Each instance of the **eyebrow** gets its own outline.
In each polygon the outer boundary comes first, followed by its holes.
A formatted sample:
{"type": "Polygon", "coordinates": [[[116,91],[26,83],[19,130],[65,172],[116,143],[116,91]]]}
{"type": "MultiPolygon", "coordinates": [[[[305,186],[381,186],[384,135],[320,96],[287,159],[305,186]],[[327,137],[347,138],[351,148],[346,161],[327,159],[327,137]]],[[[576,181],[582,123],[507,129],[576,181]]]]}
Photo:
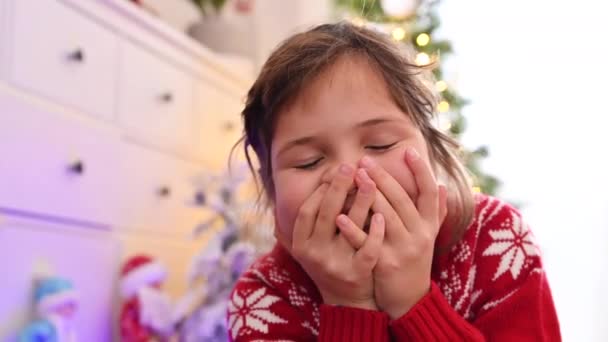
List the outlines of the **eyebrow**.
{"type": "MultiPolygon", "coordinates": [[[[309,144],[315,140],[315,136],[307,136],[292,140],[287,143],[281,148],[277,154],[277,156],[294,147],[309,144]]],[[[381,117],[367,120],[356,124],[353,128],[359,128],[373,126],[385,123],[390,123],[396,120],[391,118],[385,118],[381,117]]]]}
{"type": "Polygon", "coordinates": [[[376,118],[368,120],[361,122],[354,126],[357,128],[372,126],[385,123],[389,123],[395,121],[395,119],[391,118],[387,118],[379,117],[381,118],[376,118]]]}

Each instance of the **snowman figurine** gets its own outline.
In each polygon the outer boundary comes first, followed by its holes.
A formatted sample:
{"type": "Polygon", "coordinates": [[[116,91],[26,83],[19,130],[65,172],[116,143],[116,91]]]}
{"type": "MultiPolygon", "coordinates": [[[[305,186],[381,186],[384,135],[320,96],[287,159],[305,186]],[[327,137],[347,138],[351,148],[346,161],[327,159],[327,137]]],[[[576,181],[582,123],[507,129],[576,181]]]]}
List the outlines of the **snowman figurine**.
{"type": "Polygon", "coordinates": [[[70,281],[59,277],[49,277],[39,280],[35,292],[35,299],[38,319],[29,324],[21,333],[19,337],[19,342],[74,342],[78,341],[74,324],[74,318],[79,305],[78,295],[70,281]]]}

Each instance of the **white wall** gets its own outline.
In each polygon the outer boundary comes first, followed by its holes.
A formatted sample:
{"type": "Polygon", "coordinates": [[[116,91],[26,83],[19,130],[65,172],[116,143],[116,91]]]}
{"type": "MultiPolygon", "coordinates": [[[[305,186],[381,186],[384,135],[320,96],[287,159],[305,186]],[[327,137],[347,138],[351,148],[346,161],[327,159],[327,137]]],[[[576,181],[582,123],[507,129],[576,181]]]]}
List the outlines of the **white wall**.
{"type": "Polygon", "coordinates": [[[189,0],[142,0],[142,3],[147,7],[153,9],[155,13],[172,26],[182,31],[186,31],[190,24],[196,21],[200,18],[200,13],[194,4],[189,0]]]}
{"type": "Polygon", "coordinates": [[[608,248],[608,155],[605,150],[608,145],[608,102],[606,94],[608,78],[608,47],[602,34],[608,31],[603,3],[590,0],[571,2],[542,0],[533,2],[524,0],[496,1],[479,0],[467,1],[445,0],[441,7],[443,36],[452,40],[458,55],[449,61],[450,79],[455,80],[462,94],[473,101],[465,112],[470,124],[464,142],[471,146],[489,144],[491,156],[485,164],[485,169],[498,176],[504,183],[502,194],[504,198],[523,202],[523,210],[544,251],[545,262],[561,322],[564,341],[608,341],[608,327],[605,323],[608,316],[608,248]]]}
{"type": "MultiPolygon", "coordinates": [[[[249,19],[253,22],[253,32],[251,32],[251,39],[255,40],[254,62],[260,67],[275,46],[292,33],[326,21],[330,16],[332,5],[331,0],[254,0],[253,11],[249,19]]],[[[193,23],[200,19],[200,14],[190,0],[142,0],[146,6],[155,10],[162,19],[177,29],[184,31],[193,23]]],[[[228,13],[228,16],[232,16],[231,20],[242,21],[248,18],[235,18],[234,9],[231,5],[233,1],[229,0],[224,11],[228,13]]]]}
{"type": "Polygon", "coordinates": [[[297,32],[327,21],[330,16],[332,2],[327,0],[257,0],[256,3],[254,16],[255,20],[257,46],[256,49],[256,63],[261,66],[268,56],[278,43],[293,33],[297,32]]]}

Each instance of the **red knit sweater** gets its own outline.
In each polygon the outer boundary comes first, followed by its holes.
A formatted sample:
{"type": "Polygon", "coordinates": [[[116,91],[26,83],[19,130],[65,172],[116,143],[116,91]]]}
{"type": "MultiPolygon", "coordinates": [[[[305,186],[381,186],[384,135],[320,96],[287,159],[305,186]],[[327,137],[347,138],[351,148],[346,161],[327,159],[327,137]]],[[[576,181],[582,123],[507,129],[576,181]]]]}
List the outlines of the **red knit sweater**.
{"type": "Polygon", "coordinates": [[[431,291],[404,315],[392,322],[384,312],[324,305],[315,285],[299,265],[284,249],[277,245],[270,253],[262,257],[241,277],[232,293],[228,311],[228,325],[231,339],[235,341],[391,341],[561,341],[559,327],[550,291],[533,236],[517,211],[507,204],[491,197],[480,195],[476,197],[475,217],[461,240],[449,252],[434,260],[431,291]]]}

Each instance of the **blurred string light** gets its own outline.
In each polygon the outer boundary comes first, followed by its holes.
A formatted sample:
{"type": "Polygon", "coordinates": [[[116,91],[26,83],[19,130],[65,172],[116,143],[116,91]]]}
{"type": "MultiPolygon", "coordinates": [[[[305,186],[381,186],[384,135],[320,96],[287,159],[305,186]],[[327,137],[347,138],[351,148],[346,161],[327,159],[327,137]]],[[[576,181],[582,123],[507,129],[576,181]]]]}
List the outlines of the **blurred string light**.
{"type": "Polygon", "coordinates": [[[444,113],[449,111],[450,108],[450,104],[445,100],[443,100],[438,104],[437,108],[439,112],[444,113]]]}
{"type": "Polygon", "coordinates": [[[401,41],[405,39],[406,35],[406,31],[401,27],[397,27],[393,29],[391,33],[392,38],[397,41],[401,41]]]}
{"type": "Polygon", "coordinates": [[[430,60],[430,56],[426,53],[422,52],[420,52],[416,55],[415,59],[415,63],[420,66],[430,64],[431,58],[430,60]]]}
{"type": "Polygon", "coordinates": [[[380,0],[380,4],[384,12],[389,16],[395,18],[406,18],[414,14],[420,4],[420,0],[380,0]]]}
{"type": "Polygon", "coordinates": [[[446,82],[442,80],[435,82],[435,87],[437,91],[442,92],[446,90],[447,90],[448,86],[446,82]]]}
{"type": "Polygon", "coordinates": [[[352,24],[358,27],[362,27],[366,25],[366,20],[360,17],[353,17],[349,19],[352,24]]]}
{"type": "Polygon", "coordinates": [[[422,33],[417,36],[416,41],[417,45],[422,47],[428,45],[430,41],[430,36],[426,33],[422,33]]]}
{"type": "Polygon", "coordinates": [[[447,121],[446,121],[442,123],[441,128],[442,131],[446,132],[450,130],[452,126],[451,122],[447,121]]]}

